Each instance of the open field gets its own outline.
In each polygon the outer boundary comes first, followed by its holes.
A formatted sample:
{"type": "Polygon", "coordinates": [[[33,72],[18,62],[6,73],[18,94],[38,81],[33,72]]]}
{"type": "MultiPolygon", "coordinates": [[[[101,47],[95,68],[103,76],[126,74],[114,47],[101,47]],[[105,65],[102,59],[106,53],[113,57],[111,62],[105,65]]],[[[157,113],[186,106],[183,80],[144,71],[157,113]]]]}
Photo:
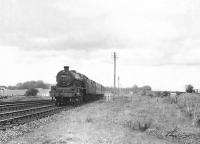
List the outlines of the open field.
{"type": "Polygon", "coordinates": [[[38,96],[26,96],[24,95],[26,91],[26,89],[22,89],[24,90],[6,90],[6,95],[4,96],[0,96],[0,102],[3,101],[1,102],[8,101],[15,101],[26,100],[30,100],[45,99],[50,99],[49,94],[49,89],[38,89],[39,91],[37,95],[38,96]]]}
{"type": "MultiPolygon", "coordinates": [[[[171,98],[167,97],[166,98],[152,97],[152,98],[148,96],[139,94],[134,94],[131,96],[124,96],[111,99],[111,101],[101,100],[78,107],[69,111],[64,111],[47,118],[17,127],[0,133],[0,135],[6,140],[6,136],[11,140],[6,143],[13,144],[21,143],[24,144],[28,143],[47,144],[64,143],[77,144],[174,144],[178,143],[195,144],[199,144],[200,130],[190,117],[186,116],[184,110],[180,107],[179,103],[171,103],[171,98]]],[[[180,103],[182,98],[179,96],[180,103]]]]}
{"type": "MultiPolygon", "coordinates": [[[[2,93],[2,95],[9,96],[13,96],[24,95],[27,90],[27,89],[14,90],[6,89],[7,90],[3,90],[5,91],[0,93],[2,93]]],[[[39,92],[38,93],[37,95],[40,96],[49,96],[49,93],[50,89],[47,89],[37,88],[39,92]]]]}

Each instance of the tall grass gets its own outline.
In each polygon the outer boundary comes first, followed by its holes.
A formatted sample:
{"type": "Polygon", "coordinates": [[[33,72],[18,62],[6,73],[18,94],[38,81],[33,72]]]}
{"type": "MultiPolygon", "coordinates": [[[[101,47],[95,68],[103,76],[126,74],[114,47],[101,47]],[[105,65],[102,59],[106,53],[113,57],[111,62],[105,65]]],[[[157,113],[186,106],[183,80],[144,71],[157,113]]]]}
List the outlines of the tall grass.
{"type": "Polygon", "coordinates": [[[193,124],[200,127],[200,96],[196,94],[183,94],[178,97],[177,103],[182,112],[193,121],[193,124]]]}
{"type": "Polygon", "coordinates": [[[129,120],[125,122],[124,126],[125,126],[133,130],[137,130],[143,132],[150,128],[152,124],[152,120],[138,120],[134,122],[135,121],[129,120]]]}

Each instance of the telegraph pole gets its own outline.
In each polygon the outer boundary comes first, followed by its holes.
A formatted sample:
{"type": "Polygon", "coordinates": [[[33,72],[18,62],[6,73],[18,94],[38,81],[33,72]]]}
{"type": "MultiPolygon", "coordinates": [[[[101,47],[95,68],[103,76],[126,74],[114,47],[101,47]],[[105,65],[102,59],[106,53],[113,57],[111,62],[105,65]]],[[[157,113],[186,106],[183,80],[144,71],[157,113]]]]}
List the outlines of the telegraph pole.
{"type": "Polygon", "coordinates": [[[114,52],[112,56],[114,59],[114,82],[113,87],[114,85],[113,90],[114,94],[117,94],[116,85],[116,60],[118,57],[116,52],[114,52]]]}
{"type": "Polygon", "coordinates": [[[116,87],[116,52],[114,52],[114,90],[116,87]]]}
{"type": "Polygon", "coordinates": [[[119,75],[118,78],[118,97],[119,95],[120,91],[119,87],[120,81],[119,75]]]}

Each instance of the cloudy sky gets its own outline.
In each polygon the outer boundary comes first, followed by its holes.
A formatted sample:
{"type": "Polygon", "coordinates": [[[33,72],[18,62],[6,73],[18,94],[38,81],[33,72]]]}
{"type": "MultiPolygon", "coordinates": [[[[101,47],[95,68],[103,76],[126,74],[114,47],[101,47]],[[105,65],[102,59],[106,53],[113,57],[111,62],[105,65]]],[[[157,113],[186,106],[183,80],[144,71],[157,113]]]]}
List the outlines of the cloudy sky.
{"type": "Polygon", "coordinates": [[[0,0],[0,85],[13,85],[17,83],[32,80],[42,80],[54,84],[56,73],[63,68],[64,65],[69,65],[70,69],[74,69],[86,75],[90,78],[107,86],[113,85],[113,63],[112,54],[115,50],[118,54],[117,65],[117,73],[120,77],[120,85],[123,87],[136,85],[140,86],[145,85],[151,85],[154,90],[184,90],[184,86],[189,83],[193,84],[195,88],[200,88],[200,4],[200,0],[0,0]]]}

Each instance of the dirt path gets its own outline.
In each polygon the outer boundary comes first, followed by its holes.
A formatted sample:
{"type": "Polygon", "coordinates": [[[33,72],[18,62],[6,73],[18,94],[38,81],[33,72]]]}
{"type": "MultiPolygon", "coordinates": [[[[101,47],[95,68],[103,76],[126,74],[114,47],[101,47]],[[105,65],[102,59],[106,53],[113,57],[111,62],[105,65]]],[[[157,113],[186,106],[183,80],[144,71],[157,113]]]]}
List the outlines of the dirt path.
{"type": "Polygon", "coordinates": [[[53,121],[45,125],[40,126],[38,129],[35,129],[31,132],[7,142],[7,143],[12,144],[170,144],[175,143],[175,141],[161,137],[149,134],[151,129],[152,130],[158,127],[165,129],[172,129],[177,125],[183,128],[187,128],[192,127],[188,121],[182,116],[180,112],[174,105],[164,104],[162,99],[157,99],[146,97],[138,96],[134,96],[131,98],[126,98],[122,97],[109,102],[102,100],[79,107],[69,111],[64,111],[51,117],[53,121]],[[147,124],[147,129],[142,129],[144,124],[147,124]]]}

